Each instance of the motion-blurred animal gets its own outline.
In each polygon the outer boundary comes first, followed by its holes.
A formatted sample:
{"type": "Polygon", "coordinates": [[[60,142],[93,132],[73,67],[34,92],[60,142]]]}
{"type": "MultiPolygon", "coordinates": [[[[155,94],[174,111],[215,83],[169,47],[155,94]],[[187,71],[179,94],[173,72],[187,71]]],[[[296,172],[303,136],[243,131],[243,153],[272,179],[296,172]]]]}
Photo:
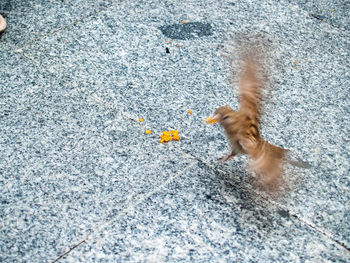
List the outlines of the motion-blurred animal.
{"type": "MultiPolygon", "coordinates": [[[[287,150],[271,144],[263,139],[259,130],[259,122],[261,114],[262,89],[264,88],[264,83],[259,64],[256,58],[257,50],[251,50],[244,55],[241,59],[243,64],[241,74],[239,74],[240,106],[237,112],[227,106],[219,107],[212,116],[206,119],[207,123],[218,123],[224,128],[232,151],[226,156],[220,159],[226,161],[238,154],[248,154],[251,159],[251,167],[257,174],[261,175],[261,182],[263,186],[272,186],[281,175],[282,171],[282,165],[286,155],[287,150]]],[[[288,161],[296,166],[305,167],[309,165],[301,161],[296,162],[288,161]]]]}

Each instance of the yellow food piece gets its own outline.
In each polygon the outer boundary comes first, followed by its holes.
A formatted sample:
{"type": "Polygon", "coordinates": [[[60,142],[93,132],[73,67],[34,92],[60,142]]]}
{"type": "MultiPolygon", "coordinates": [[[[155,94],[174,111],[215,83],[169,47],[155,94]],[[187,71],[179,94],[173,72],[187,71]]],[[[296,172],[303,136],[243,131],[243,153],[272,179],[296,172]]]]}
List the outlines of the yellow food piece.
{"type": "Polygon", "coordinates": [[[161,143],[166,142],[168,142],[172,139],[171,134],[170,132],[163,131],[163,132],[160,136],[161,140],[160,141],[161,143]]]}
{"type": "Polygon", "coordinates": [[[210,117],[209,117],[205,119],[205,122],[209,124],[212,124],[217,122],[217,120],[213,119],[210,117]]]}
{"type": "Polygon", "coordinates": [[[173,135],[172,138],[173,140],[177,141],[181,140],[180,139],[179,135],[175,134],[177,135],[173,135]]]}
{"type": "Polygon", "coordinates": [[[139,122],[143,122],[143,118],[139,118],[139,122]]]}
{"type": "Polygon", "coordinates": [[[171,130],[172,139],[176,141],[179,141],[180,139],[179,135],[178,134],[178,130],[171,130]]]}
{"type": "Polygon", "coordinates": [[[178,135],[178,131],[176,130],[171,130],[171,135],[178,135]]]}
{"type": "Polygon", "coordinates": [[[150,134],[151,132],[151,130],[147,130],[146,129],[145,134],[150,134]]]}
{"type": "Polygon", "coordinates": [[[160,141],[161,143],[166,142],[168,142],[172,140],[179,141],[180,139],[179,134],[178,136],[178,131],[176,130],[173,130],[169,131],[163,131],[161,135],[160,136],[161,140],[160,141]]]}
{"type": "Polygon", "coordinates": [[[193,113],[192,110],[188,110],[188,113],[191,114],[193,113]]]}

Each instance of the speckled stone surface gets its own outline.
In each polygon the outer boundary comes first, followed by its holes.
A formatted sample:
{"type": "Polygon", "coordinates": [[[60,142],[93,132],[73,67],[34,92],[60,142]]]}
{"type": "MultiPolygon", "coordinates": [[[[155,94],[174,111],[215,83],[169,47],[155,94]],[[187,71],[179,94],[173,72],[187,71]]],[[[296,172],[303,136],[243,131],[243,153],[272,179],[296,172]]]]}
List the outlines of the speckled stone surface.
{"type": "Polygon", "coordinates": [[[8,29],[0,38],[0,106],[0,184],[0,262],[48,262],[55,260],[65,262],[174,262],[346,262],[350,260],[350,178],[350,138],[350,73],[349,6],[340,2],[312,2],[232,1],[80,1],[37,1],[25,3],[21,1],[1,1],[0,12],[8,19],[8,29]],[[227,144],[222,130],[217,126],[208,126],[202,121],[221,105],[238,106],[236,88],[230,83],[231,70],[227,54],[234,54],[233,39],[243,33],[258,33],[270,43],[269,65],[271,76],[271,87],[262,122],[262,137],[275,144],[290,149],[292,155],[311,163],[311,169],[301,169],[288,166],[287,190],[282,196],[274,197],[255,188],[250,173],[246,171],[246,157],[239,157],[224,164],[216,160],[226,154],[227,144]],[[159,134],[168,129],[179,129],[180,141],[160,145],[159,134]],[[150,135],[143,134],[146,129],[153,130],[150,135]]]}
{"type": "Polygon", "coordinates": [[[350,19],[348,15],[350,8],[350,2],[346,1],[336,0],[338,1],[317,0],[311,1],[299,0],[294,0],[289,2],[299,6],[303,10],[307,11],[312,18],[318,20],[323,23],[327,23],[337,28],[348,31],[350,30],[350,19]]]}
{"type": "Polygon", "coordinates": [[[110,225],[103,228],[102,234],[92,237],[93,243],[88,241],[68,256],[63,262],[84,262],[88,261],[101,262],[122,262],[126,261],[138,262],[241,262],[346,262],[347,257],[341,247],[316,231],[312,230],[286,211],[259,198],[238,179],[231,180],[202,165],[196,166],[177,178],[167,186],[167,190],[159,192],[144,201],[142,205],[133,206],[110,225]]]}
{"type": "MultiPolygon", "coordinates": [[[[75,89],[66,84],[36,72],[21,71],[20,67],[12,67],[16,72],[23,72],[22,76],[17,76],[10,82],[1,83],[3,88],[1,102],[2,107],[1,156],[1,217],[2,221],[0,246],[2,262],[19,259],[36,262],[51,260],[64,251],[67,245],[80,239],[82,235],[92,231],[100,222],[108,219],[139,195],[145,194],[157,188],[159,184],[181,171],[177,166],[186,167],[189,162],[174,150],[158,143],[152,136],[148,138],[144,135],[142,126],[131,120],[125,120],[118,112],[108,110],[80,88],[75,89]]],[[[17,60],[18,65],[24,61],[17,60]]]]}
{"type": "Polygon", "coordinates": [[[90,15],[108,7],[113,3],[113,0],[86,0],[70,1],[64,0],[60,1],[48,0],[25,1],[1,0],[0,5],[0,12],[7,21],[7,25],[6,34],[3,34],[2,39],[6,41],[9,46],[19,48],[29,43],[50,34],[52,34],[90,15]]]}

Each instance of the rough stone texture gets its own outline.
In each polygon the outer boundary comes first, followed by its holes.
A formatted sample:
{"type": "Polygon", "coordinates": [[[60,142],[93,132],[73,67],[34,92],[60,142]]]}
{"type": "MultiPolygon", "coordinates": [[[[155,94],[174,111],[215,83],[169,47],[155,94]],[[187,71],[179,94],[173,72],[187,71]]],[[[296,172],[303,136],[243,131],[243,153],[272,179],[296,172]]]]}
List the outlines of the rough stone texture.
{"type": "Polygon", "coordinates": [[[350,155],[350,100],[349,7],[345,2],[268,1],[93,1],[5,1],[0,2],[0,12],[7,19],[8,28],[0,38],[0,261],[9,262],[85,261],[96,262],[154,262],[175,261],[190,262],[346,262],[350,260],[350,205],[350,155]],[[237,88],[231,79],[238,67],[226,55],[235,56],[234,40],[246,35],[259,37],[269,44],[267,65],[270,75],[270,83],[261,126],[263,137],[274,144],[290,149],[292,157],[298,157],[311,163],[310,170],[287,166],[286,191],[276,197],[254,187],[253,175],[246,170],[247,157],[241,156],[222,165],[216,160],[227,152],[227,143],[222,130],[217,126],[208,126],[202,121],[221,105],[238,106],[237,88]],[[160,145],[159,138],[162,130],[178,129],[181,140],[160,145]],[[143,134],[146,129],[152,130],[151,134],[143,134]]]}

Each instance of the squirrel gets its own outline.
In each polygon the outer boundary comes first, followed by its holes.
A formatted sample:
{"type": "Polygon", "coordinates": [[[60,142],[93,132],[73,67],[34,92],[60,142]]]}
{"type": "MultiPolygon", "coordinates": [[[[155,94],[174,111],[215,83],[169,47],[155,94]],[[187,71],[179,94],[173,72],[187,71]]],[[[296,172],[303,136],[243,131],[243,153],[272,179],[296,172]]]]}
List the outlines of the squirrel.
{"type": "Polygon", "coordinates": [[[232,151],[226,156],[220,159],[224,162],[238,154],[248,154],[251,159],[251,167],[256,173],[262,176],[261,185],[268,187],[274,184],[281,175],[283,162],[285,160],[293,165],[304,168],[310,168],[309,164],[299,159],[295,162],[285,157],[288,150],[271,144],[263,139],[260,133],[259,127],[259,123],[261,112],[261,105],[262,95],[261,91],[264,87],[262,79],[259,75],[259,64],[256,56],[258,51],[251,49],[247,49],[242,59],[243,65],[243,69],[239,77],[240,103],[240,108],[236,111],[227,106],[218,107],[213,115],[205,120],[208,123],[219,123],[224,129],[232,151]]]}

